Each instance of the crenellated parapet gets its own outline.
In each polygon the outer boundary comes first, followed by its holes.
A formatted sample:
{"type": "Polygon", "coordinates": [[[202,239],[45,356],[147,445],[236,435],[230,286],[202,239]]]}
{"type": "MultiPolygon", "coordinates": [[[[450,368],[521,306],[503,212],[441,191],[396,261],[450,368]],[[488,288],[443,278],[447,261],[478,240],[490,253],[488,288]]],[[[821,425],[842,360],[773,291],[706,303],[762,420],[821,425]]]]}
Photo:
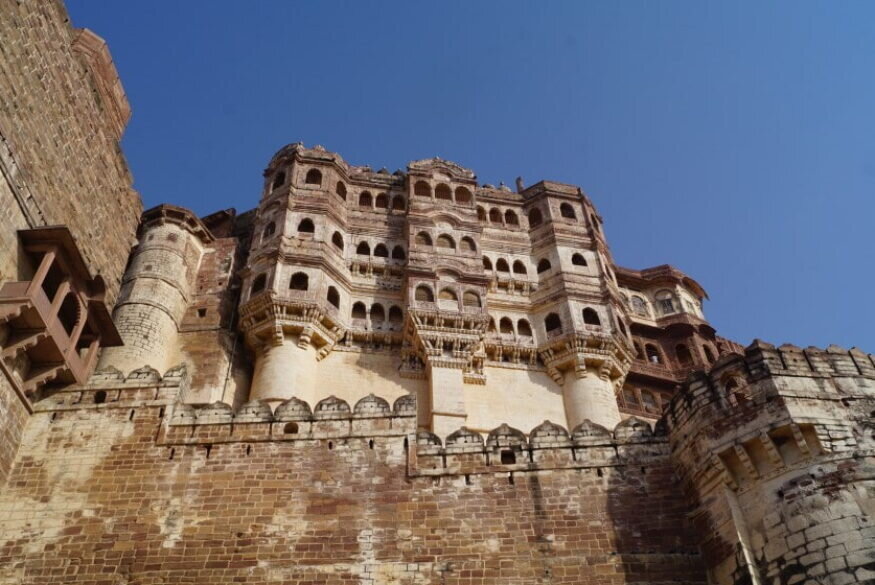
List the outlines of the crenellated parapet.
{"type": "Polygon", "coordinates": [[[875,507],[875,424],[871,421],[875,403],[875,363],[871,354],[831,346],[825,350],[784,345],[777,347],[756,340],[742,355],[723,356],[709,372],[694,372],[669,405],[664,418],[672,446],[672,456],[687,493],[692,497],[707,557],[711,557],[714,583],[763,582],[800,575],[826,575],[826,582],[861,581],[875,576],[867,559],[875,553],[875,525],[870,519],[875,507]]]}

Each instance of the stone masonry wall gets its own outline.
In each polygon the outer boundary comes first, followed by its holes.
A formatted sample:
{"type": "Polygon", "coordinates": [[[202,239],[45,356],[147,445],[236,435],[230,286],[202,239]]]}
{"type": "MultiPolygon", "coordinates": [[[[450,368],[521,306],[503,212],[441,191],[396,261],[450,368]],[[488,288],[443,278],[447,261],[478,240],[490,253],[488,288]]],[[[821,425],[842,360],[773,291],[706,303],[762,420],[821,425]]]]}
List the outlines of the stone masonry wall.
{"type": "Polygon", "coordinates": [[[249,403],[236,413],[222,404],[198,408],[173,402],[186,390],[174,371],[163,378],[145,368],[124,379],[102,373],[86,391],[70,390],[47,399],[29,424],[9,482],[0,494],[0,585],[55,582],[101,584],[238,583],[261,584],[535,584],[704,583],[704,570],[685,524],[685,507],[676,493],[665,437],[654,437],[643,423],[626,423],[613,434],[596,427],[581,428],[573,437],[549,423],[526,439],[509,427],[496,430],[485,444],[462,431],[441,446],[435,436],[415,431],[415,403],[406,397],[392,407],[372,396],[351,408],[340,400],[328,399],[314,409],[292,398],[273,413],[265,403],[249,403]]]}
{"type": "MultiPolygon", "coordinates": [[[[55,0],[36,2],[0,1],[0,151],[0,184],[0,232],[13,239],[17,229],[65,223],[72,231],[92,273],[102,275],[107,285],[107,298],[110,306],[114,302],[142,208],[138,194],[131,187],[132,180],[119,145],[118,104],[108,104],[100,90],[110,84],[120,92],[118,83],[103,78],[114,71],[110,63],[92,72],[93,61],[76,48],[77,31],[72,28],[63,4],[55,0]]],[[[15,257],[16,246],[10,241],[0,248],[1,281],[18,279],[8,260],[15,257]]]]}
{"type": "Polygon", "coordinates": [[[4,485],[13,464],[15,455],[18,449],[21,436],[29,415],[24,403],[10,385],[5,375],[0,374],[0,486],[4,485]]]}

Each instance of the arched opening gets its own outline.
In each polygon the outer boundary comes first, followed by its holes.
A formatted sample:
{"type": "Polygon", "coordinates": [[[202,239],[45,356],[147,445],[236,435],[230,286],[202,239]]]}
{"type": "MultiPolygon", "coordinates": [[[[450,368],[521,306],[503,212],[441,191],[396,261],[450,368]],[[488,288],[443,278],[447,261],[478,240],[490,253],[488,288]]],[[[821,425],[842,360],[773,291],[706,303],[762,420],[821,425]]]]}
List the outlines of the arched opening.
{"type": "Polygon", "coordinates": [[[492,208],[489,212],[489,221],[492,223],[502,223],[502,215],[500,210],[496,208],[492,208]]]}
{"type": "Polygon", "coordinates": [[[546,316],[544,321],[545,329],[548,335],[555,335],[562,332],[562,323],[560,317],[555,313],[551,313],[546,316]]]}
{"type": "Polygon", "coordinates": [[[76,294],[72,292],[68,292],[65,296],[60,307],[58,314],[58,318],[68,336],[72,334],[80,318],[81,307],[76,294]]]}
{"type": "Polygon", "coordinates": [[[308,218],[304,218],[299,222],[298,229],[298,233],[314,233],[315,229],[314,224],[312,220],[308,218]]]}
{"type": "Polygon", "coordinates": [[[391,324],[397,324],[403,322],[403,313],[401,309],[397,306],[392,306],[389,311],[388,319],[391,324]]]}
{"type": "Polygon", "coordinates": [[[715,353],[714,352],[709,345],[704,345],[703,348],[705,355],[705,356],[709,363],[713,363],[716,359],[715,353]]]}
{"type": "Polygon", "coordinates": [[[643,359],[646,357],[645,356],[644,352],[640,343],[634,343],[633,346],[635,350],[636,358],[639,359],[643,359]]]}
{"type": "Polygon", "coordinates": [[[487,221],[487,215],[485,209],[482,207],[478,206],[477,208],[477,212],[478,220],[483,221],[487,221]]]}
{"type": "Polygon", "coordinates": [[[299,290],[304,291],[308,290],[309,278],[307,274],[302,272],[296,272],[291,278],[289,288],[293,290],[299,290]]]}
{"type": "Polygon", "coordinates": [[[416,196],[431,197],[431,188],[429,184],[425,181],[417,181],[414,186],[414,195],[416,196]]]}
{"type": "Polygon", "coordinates": [[[432,246],[432,240],[430,236],[427,232],[419,232],[415,238],[415,244],[422,246],[432,246]]]}
{"type": "Polygon", "coordinates": [[[646,390],[641,390],[641,401],[643,405],[645,411],[653,413],[659,413],[659,406],[656,397],[650,392],[646,390]]]}
{"type": "Polygon", "coordinates": [[[424,285],[419,285],[415,290],[415,300],[418,301],[430,302],[434,302],[434,295],[432,291],[428,286],[424,285]]]}
{"type": "Polygon", "coordinates": [[[667,290],[657,292],[656,296],[657,304],[662,314],[667,315],[675,313],[676,309],[674,300],[674,296],[672,292],[667,290]]]}
{"type": "Polygon", "coordinates": [[[600,231],[599,230],[599,224],[594,214],[590,214],[590,220],[593,227],[596,232],[600,231]]]}
{"type": "Polygon", "coordinates": [[[466,236],[461,239],[460,243],[460,247],[462,251],[469,252],[476,252],[476,246],[474,240],[471,238],[466,236]]]}
{"type": "Polygon", "coordinates": [[[343,200],[345,201],[347,197],[347,190],[345,184],[342,182],[338,182],[335,189],[335,193],[343,200]]]}
{"type": "Polygon", "coordinates": [[[467,307],[480,307],[481,303],[480,296],[476,293],[472,291],[466,291],[463,295],[463,305],[467,307]]]}
{"type": "Polygon", "coordinates": [[[388,248],[384,244],[380,243],[375,246],[373,255],[376,257],[388,258],[389,254],[388,248]]]}
{"type": "Polygon", "coordinates": [[[547,259],[541,259],[537,265],[537,272],[540,274],[545,272],[551,270],[552,267],[550,261],[547,259]]]}
{"type": "Polygon", "coordinates": [[[262,236],[262,239],[265,240],[271,237],[275,234],[276,230],[276,226],[275,222],[269,222],[264,228],[262,236]]]}
{"type": "Polygon", "coordinates": [[[572,257],[572,264],[579,266],[587,266],[587,263],[583,255],[579,253],[575,253],[572,257]]]}
{"type": "Polygon", "coordinates": [[[464,204],[469,204],[472,200],[472,193],[466,188],[461,186],[456,188],[455,193],[455,199],[457,203],[464,204]]]}
{"type": "Polygon", "coordinates": [[[436,242],[438,248],[442,248],[455,249],[455,243],[453,239],[449,236],[444,233],[437,238],[436,242]]]}
{"type": "Polygon", "coordinates": [[[649,309],[646,301],[642,298],[638,296],[632,296],[631,301],[632,310],[636,314],[643,316],[649,317],[649,309]]]}
{"type": "Polygon", "coordinates": [[[359,301],[353,304],[351,311],[351,317],[354,319],[366,319],[367,315],[367,310],[366,306],[363,302],[359,301]]]}
{"type": "Polygon", "coordinates": [[[439,300],[453,301],[457,302],[458,298],[456,292],[449,288],[443,288],[439,294],[439,300]]]}
{"type": "Polygon", "coordinates": [[[543,223],[543,217],[541,212],[538,208],[534,208],[529,211],[528,216],[528,220],[530,228],[537,227],[543,223]]]}
{"type": "Polygon", "coordinates": [[[679,344],[675,347],[675,351],[678,362],[682,365],[688,365],[692,364],[693,360],[690,351],[686,345],[683,344],[679,344]]]}
{"type": "Polygon", "coordinates": [[[289,422],[284,425],[283,430],[283,434],[298,434],[299,430],[299,425],[295,422],[289,422]]]}
{"type": "Polygon", "coordinates": [[[365,191],[359,194],[359,207],[371,208],[373,203],[372,196],[369,191],[365,191]]]}
{"type": "Polygon", "coordinates": [[[370,256],[370,247],[368,243],[363,241],[359,243],[356,249],[356,255],[370,256]]]}
{"type": "Polygon", "coordinates": [[[662,356],[659,350],[655,345],[651,344],[645,344],[645,353],[648,361],[652,363],[659,364],[663,364],[662,356]]]}
{"type": "Polygon", "coordinates": [[[517,331],[520,336],[532,337],[532,331],[530,323],[525,319],[519,319],[517,323],[517,331]]]}
{"type": "Polygon", "coordinates": [[[311,169],[306,173],[305,183],[309,185],[321,185],[322,181],[322,173],[317,169],[311,169]]]}
{"type": "Polygon", "coordinates": [[[404,211],[406,208],[405,198],[401,195],[396,195],[392,200],[392,210],[404,211]]]}
{"type": "Polygon", "coordinates": [[[448,185],[441,183],[436,186],[435,191],[435,198],[439,200],[452,201],[452,193],[450,188],[448,185]]]}
{"type": "Polygon", "coordinates": [[[617,322],[619,328],[623,335],[629,336],[628,335],[627,329],[626,327],[622,321],[618,319],[617,322]]]}
{"type": "Polygon", "coordinates": [[[253,281],[250,291],[250,296],[258,293],[264,290],[266,286],[266,274],[259,274],[253,281]]]}
{"type": "Polygon", "coordinates": [[[501,258],[496,261],[496,271],[500,272],[504,272],[506,273],[510,271],[508,263],[504,258],[501,258]]]}
{"type": "Polygon", "coordinates": [[[560,207],[560,213],[563,218],[574,219],[576,220],[576,214],[573,207],[568,203],[562,203],[560,207]]]}
{"type": "Polygon", "coordinates": [[[484,270],[488,270],[491,271],[493,267],[492,266],[491,260],[487,257],[484,256],[482,260],[484,270]]]}
{"type": "Polygon", "coordinates": [[[396,260],[406,260],[406,254],[404,248],[400,245],[396,245],[392,251],[392,258],[396,260]]]}
{"type": "Polygon", "coordinates": [[[585,324],[588,325],[601,326],[601,322],[599,317],[597,313],[593,308],[588,307],[583,309],[583,319],[585,324]]]}
{"type": "Polygon", "coordinates": [[[340,302],[340,296],[337,290],[334,286],[329,286],[326,297],[329,303],[336,308],[339,308],[340,302]]]}
{"type": "Polygon", "coordinates": [[[388,197],[386,193],[379,193],[375,200],[375,207],[381,209],[388,209],[388,197]]]}
{"type": "Polygon", "coordinates": [[[385,320],[385,311],[382,305],[378,303],[374,303],[371,308],[370,314],[371,322],[377,324],[382,324],[385,320]]]}
{"type": "Polygon", "coordinates": [[[518,226],[519,222],[517,214],[512,210],[507,210],[504,216],[506,226],[507,225],[518,226]]]}
{"type": "Polygon", "coordinates": [[[282,186],[286,181],[286,175],[284,171],[279,171],[274,177],[272,185],[272,189],[276,189],[282,186]]]}
{"type": "Polygon", "coordinates": [[[495,333],[496,331],[496,327],[494,318],[490,318],[489,325],[488,323],[487,331],[490,333],[495,333]]]}
{"type": "Polygon", "coordinates": [[[513,274],[527,275],[527,270],[524,264],[520,260],[516,260],[513,264],[513,274]]]}
{"type": "Polygon", "coordinates": [[[344,248],[344,243],[342,235],[338,232],[334,232],[332,236],[332,244],[342,252],[344,248]]]}
{"type": "Polygon", "coordinates": [[[499,322],[499,332],[502,334],[506,334],[511,335],[514,333],[513,324],[512,320],[507,317],[502,317],[499,322]]]}

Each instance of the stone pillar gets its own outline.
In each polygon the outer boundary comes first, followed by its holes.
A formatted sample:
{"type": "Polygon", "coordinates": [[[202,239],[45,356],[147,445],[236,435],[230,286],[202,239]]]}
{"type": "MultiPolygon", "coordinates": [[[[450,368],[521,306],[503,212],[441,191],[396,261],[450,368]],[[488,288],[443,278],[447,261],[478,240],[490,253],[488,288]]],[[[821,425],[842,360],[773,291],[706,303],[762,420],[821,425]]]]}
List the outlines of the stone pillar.
{"type": "MultiPolygon", "coordinates": [[[[297,344],[295,339],[286,336],[281,343],[274,345],[263,345],[256,350],[256,359],[250,395],[250,400],[260,399],[269,402],[280,402],[292,397],[296,397],[309,403],[311,407],[315,407],[316,364],[316,349],[307,342],[297,344]]],[[[325,389],[319,396],[326,396],[332,393],[325,389]]]]}
{"type": "Polygon", "coordinates": [[[465,424],[467,416],[465,405],[463,383],[464,385],[463,371],[457,368],[429,365],[428,370],[430,399],[429,404],[432,431],[442,439],[457,430],[465,424]]]}
{"type": "Polygon", "coordinates": [[[143,228],[138,245],[124,279],[119,300],[114,310],[113,319],[124,342],[123,346],[104,350],[98,367],[111,366],[126,372],[148,365],[162,373],[177,364],[179,358],[177,345],[178,328],[189,302],[192,287],[203,250],[202,241],[182,225],[170,222],[162,222],[143,228]]]}
{"type": "Polygon", "coordinates": [[[567,371],[564,376],[563,393],[563,399],[569,429],[573,429],[579,424],[587,419],[608,429],[612,430],[621,420],[614,389],[614,384],[606,374],[580,365],[567,371]]]}

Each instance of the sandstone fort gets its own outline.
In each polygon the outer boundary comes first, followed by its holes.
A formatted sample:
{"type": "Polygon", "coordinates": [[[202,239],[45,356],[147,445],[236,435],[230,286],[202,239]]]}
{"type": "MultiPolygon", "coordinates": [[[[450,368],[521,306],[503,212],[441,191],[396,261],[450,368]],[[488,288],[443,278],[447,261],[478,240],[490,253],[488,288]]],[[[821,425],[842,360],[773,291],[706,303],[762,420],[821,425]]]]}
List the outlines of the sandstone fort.
{"type": "Polygon", "coordinates": [[[262,188],[248,210],[221,209],[203,218],[170,202],[144,211],[118,144],[131,113],[107,45],[92,31],[73,28],[61,3],[0,0],[0,584],[505,585],[603,584],[840,585],[875,581],[875,358],[857,349],[738,344],[714,331],[702,307],[708,293],[694,278],[670,265],[631,269],[614,263],[602,216],[580,187],[547,180],[498,187],[479,183],[474,170],[442,158],[412,161],[400,172],[359,166],[318,145],[288,144],[265,163],[262,188]]]}

